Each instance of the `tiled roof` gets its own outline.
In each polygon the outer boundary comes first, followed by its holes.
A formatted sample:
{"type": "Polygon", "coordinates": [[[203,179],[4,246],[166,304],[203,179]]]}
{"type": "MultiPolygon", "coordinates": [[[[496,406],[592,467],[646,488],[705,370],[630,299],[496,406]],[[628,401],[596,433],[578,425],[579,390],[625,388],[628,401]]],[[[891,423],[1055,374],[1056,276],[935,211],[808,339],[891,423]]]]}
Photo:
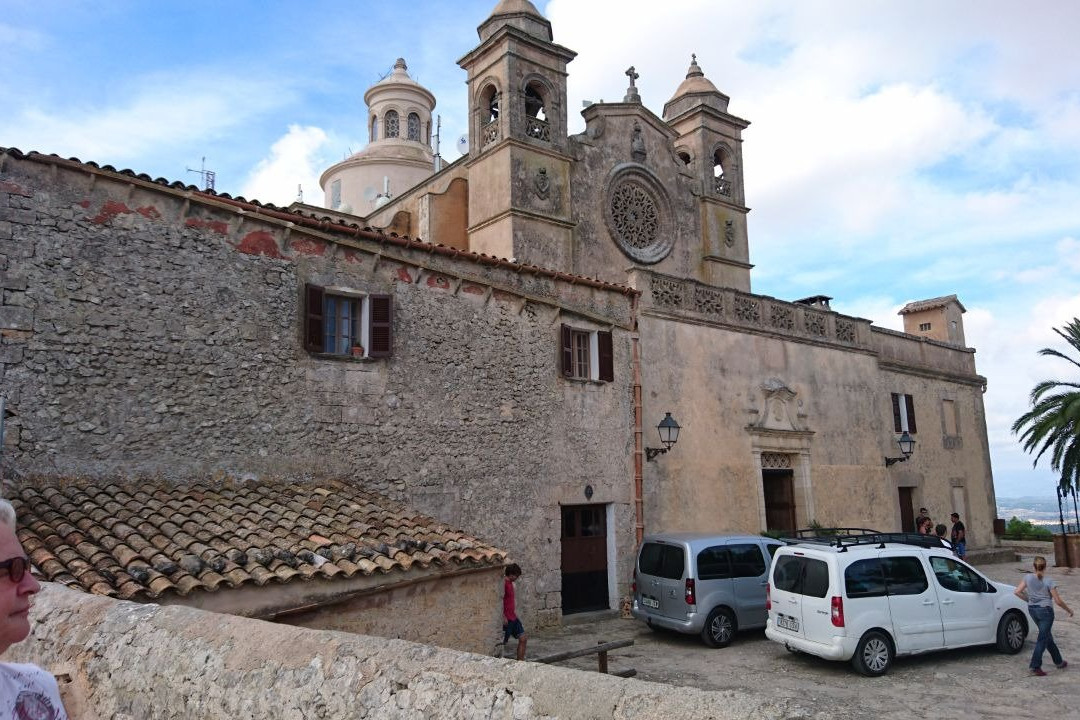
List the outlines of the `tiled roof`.
{"type": "Polygon", "coordinates": [[[915,301],[907,304],[898,312],[899,315],[943,307],[950,302],[955,302],[960,308],[961,312],[966,312],[966,310],[960,302],[955,294],[919,301],[915,301]]]}
{"type": "Polygon", "coordinates": [[[228,481],[160,486],[143,482],[55,483],[39,487],[24,485],[9,496],[18,511],[18,534],[31,560],[45,579],[96,594],[143,601],[171,593],[185,595],[196,589],[210,591],[241,586],[407,572],[411,568],[445,567],[449,571],[467,567],[498,566],[505,562],[506,552],[378,495],[340,481],[228,481]]]}
{"type": "Polygon", "coordinates": [[[380,229],[347,222],[338,217],[284,208],[238,196],[234,198],[227,193],[220,193],[177,181],[171,182],[161,177],[154,179],[144,173],[137,174],[131,169],[118,170],[110,165],[100,165],[92,161],[85,162],[73,157],[65,159],[55,154],[46,155],[35,151],[25,153],[18,149],[0,146],[0,153],[37,162],[52,163],[89,169],[100,174],[114,174],[169,188],[201,195],[254,214],[273,218],[323,232],[351,238],[361,237],[403,247],[424,249],[430,252],[465,260],[484,265],[494,265],[548,277],[561,281],[606,289],[629,296],[639,296],[641,292],[628,286],[506,259],[400,235],[395,232],[385,233],[380,229]]]}

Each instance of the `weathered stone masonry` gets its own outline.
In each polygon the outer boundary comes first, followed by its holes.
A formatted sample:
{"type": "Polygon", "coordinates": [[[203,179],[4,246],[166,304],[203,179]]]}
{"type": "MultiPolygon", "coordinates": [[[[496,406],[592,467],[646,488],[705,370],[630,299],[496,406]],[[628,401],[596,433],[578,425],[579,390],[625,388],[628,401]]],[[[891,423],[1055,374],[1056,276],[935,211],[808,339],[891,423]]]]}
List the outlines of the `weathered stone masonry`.
{"type": "Polygon", "coordinates": [[[502,545],[527,569],[520,602],[531,621],[557,621],[559,610],[558,504],[582,502],[586,481],[594,487],[593,502],[615,503],[619,547],[632,547],[630,341],[634,293],[628,290],[394,238],[285,218],[277,211],[60,159],[0,153],[0,266],[4,300],[0,310],[0,371],[9,411],[4,464],[20,476],[141,474],[173,479],[212,475],[334,475],[360,479],[366,485],[502,545]],[[393,357],[358,360],[313,355],[302,349],[303,288],[307,282],[394,297],[393,357]],[[557,342],[560,322],[613,331],[616,377],[613,383],[570,383],[559,376],[557,342]]]}

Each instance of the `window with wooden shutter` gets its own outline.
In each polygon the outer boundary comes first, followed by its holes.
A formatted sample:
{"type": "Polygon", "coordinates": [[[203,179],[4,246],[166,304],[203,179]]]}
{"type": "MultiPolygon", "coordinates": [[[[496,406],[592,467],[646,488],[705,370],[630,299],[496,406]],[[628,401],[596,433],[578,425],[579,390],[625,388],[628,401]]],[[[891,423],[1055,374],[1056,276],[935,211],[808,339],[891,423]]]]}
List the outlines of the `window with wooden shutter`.
{"type": "Polygon", "coordinates": [[[907,429],[909,433],[914,434],[917,432],[913,400],[913,395],[905,395],[906,405],[906,409],[907,429]]]}
{"type": "Polygon", "coordinates": [[[599,380],[609,382],[614,381],[613,352],[613,344],[611,332],[601,331],[595,336],[597,337],[599,361],[599,380]]]}
{"type": "Polygon", "coordinates": [[[573,370],[574,364],[573,360],[572,329],[564,323],[561,327],[561,366],[562,374],[566,377],[573,377],[573,370]]]}
{"type": "Polygon", "coordinates": [[[906,394],[891,393],[894,427],[894,431],[898,433],[906,431],[912,434],[916,433],[915,415],[914,411],[913,396],[906,394]]]}
{"type": "Polygon", "coordinates": [[[368,353],[369,357],[389,357],[392,353],[392,330],[393,312],[392,297],[388,295],[370,295],[369,300],[370,306],[370,332],[368,353]]]}
{"type": "Polygon", "coordinates": [[[314,352],[324,352],[324,329],[323,325],[324,315],[324,288],[311,284],[306,284],[305,289],[305,349],[314,352]]]}

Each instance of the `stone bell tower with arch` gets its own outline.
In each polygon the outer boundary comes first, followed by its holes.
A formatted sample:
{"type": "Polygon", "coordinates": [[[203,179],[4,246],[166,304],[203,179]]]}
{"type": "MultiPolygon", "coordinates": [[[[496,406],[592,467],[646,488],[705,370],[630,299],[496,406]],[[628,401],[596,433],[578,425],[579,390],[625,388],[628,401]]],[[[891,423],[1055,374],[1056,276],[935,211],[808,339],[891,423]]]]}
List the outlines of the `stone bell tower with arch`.
{"type": "Polygon", "coordinates": [[[469,248],[477,252],[548,267],[570,266],[572,230],[570,198],[570,165],[572,160],[568,153],[566,67],[577,53],[553,43],[551,25],[528,0],[501,0],[487,19],[477,28],[481,44],[457,62],[466,71],[469,100],[469,198],[468,221],[469,248]]]}
{"type": "Polygon", "coordinates": [[[749,211],[745,203],[741,130],[749,126],[749,122],[728,113],[729,97],[722,93],[705,77],[695,57],[692,61],[684,80],[664,107],[664,120],[680,135],[675,142],[676,154],[690,169],[700,187],[699,202],[703,257],[708,283],[750,292],[750,270],[747,229],[747,215],[749,211]]]}

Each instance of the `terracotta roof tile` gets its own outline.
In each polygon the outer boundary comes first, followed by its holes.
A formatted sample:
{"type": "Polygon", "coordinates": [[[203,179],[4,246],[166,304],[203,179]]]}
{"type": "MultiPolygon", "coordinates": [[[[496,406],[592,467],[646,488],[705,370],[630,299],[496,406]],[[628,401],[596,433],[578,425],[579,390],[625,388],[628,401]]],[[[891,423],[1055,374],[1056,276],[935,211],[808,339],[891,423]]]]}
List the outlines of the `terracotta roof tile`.
{"type": "Polygon", "coordinates": [[[96,594],[143,601],[171,594],[184,596],[196,590],[212,591],[223,588],[380,574],[407,573],[412,568],[444,568],[448,573],[464,566],[500,566],[507,553],[382,497],[341,481],[198,482],[186,485],[148,485],[144,480],[98,486],[54,481],[51,485],[21,487],[11,499],[19,512],[19,536],[35,567],[45,579],[96,594]]]}

